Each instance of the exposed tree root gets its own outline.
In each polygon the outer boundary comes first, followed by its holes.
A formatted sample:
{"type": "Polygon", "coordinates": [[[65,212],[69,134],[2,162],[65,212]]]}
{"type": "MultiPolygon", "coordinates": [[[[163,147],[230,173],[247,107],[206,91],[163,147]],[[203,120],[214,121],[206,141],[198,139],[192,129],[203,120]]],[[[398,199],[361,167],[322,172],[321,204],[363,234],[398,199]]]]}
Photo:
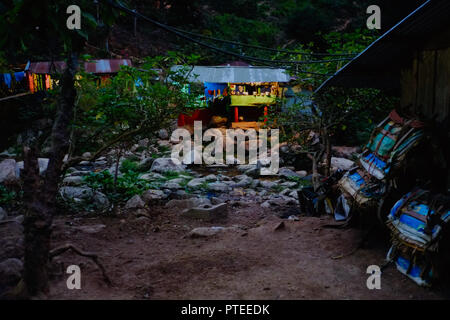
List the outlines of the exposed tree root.
{"type": "Polygon", "coordinates": [[[341,254],[337,256],[332,256],[331,259],[336,260],[346,257],[350,256],[357,252],[361,247],[359,246],[357,247],[348,253],[344,254],[341,254]]]}
{"type": "Polygon", "coordinates": [[[105,269],[103,265],[99,262],[98,255],[94,253],[82,251],[71,244],[68,244],[61,246],[51,250],[49,253],[49,260],[51,260],[55,257],[62,254],[67,251],[71,250],[77,254],[81,256],[89,258],[98,266],[102,273],[103,277],[105,281],[108,285],[112,285],[112,282],[108,276],[105,269]]]}
{"type": "Polygon", "coordinates": [[[0,225],[6,224],[9,223],[16,223],[20,224],[22,223],[18,221],[13,219],[8,219],[10,220],[6,220],[0,221],[0,225]]]}

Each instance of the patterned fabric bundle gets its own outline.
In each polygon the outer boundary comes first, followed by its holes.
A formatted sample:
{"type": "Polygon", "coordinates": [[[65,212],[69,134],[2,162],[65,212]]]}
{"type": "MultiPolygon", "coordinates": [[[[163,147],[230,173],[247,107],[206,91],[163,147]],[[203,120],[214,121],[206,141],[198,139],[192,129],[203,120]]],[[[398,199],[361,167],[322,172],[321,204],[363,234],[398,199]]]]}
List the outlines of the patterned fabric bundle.
{"type": "Polygon", "coordinates": [[[395,169],[401,167],[409,151],[420,142],[420,140],[423,135],[423,123],[417,120],[405,119],[399,116],[394,109],[373,131],[370,139],[360,155],[358,161],[358,166],[350,170],[341,180],[338,184],[342,192],[352,199],[359,205],[370,206],[377,202],[385,193],[388,180],[395,175],[395,169]]]}
{"type": "Polygon", "coordinates": [[[428,191],[420,189],[416,189],[402,197],[393,207],[388,216],[387,225],[391,231],[393,245],[388,254],[388,259],[395,261],[398,270],[409,277],[420,285],[430,285],[433,275],[433,257],[438,256],[440,241],[447,231],[448,222],[450,221],[449,198],[442,195],[434,196],[428,191]]]}
{"type": "Polygon", "coordinates": [[[419,285],[422,286],[431,286],[433,278],[433,272],[432,268],[431,259],[427,257],[424,253],[415,251],[413,248],[400,244],[394,244],[389,250],[386,259],[389,261],[393,261],[396,265],[397,270],[408,277],[419,285]]]}
{"type": "Polygon", "coordinates": [[[392,168],[399,167],[404,159],[407,152],[418,143],[423,135],[423,124],[416,120],[406,120],[400,117],[394,109],[387,118],[375,128],[368,143],[360,156],[359,162],[364,169],[370,174],[380,180],[388,176],[392,168]]]}

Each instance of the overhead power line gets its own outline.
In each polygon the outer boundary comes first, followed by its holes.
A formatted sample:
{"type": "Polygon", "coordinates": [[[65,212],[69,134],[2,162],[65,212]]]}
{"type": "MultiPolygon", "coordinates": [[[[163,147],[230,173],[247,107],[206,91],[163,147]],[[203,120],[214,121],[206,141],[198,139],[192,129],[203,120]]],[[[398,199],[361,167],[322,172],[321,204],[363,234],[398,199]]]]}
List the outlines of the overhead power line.
{"type": "MultiPolygon", "coordinates": [[[[271,48],[255,45],[247,44],[235,41],[228,40],[217,38],[196,33],[187,31],[174,27],[169,27],[176,31],[200,38],[221,42],[235,45],[245,47],[257,49],[267,51],[283,53],[294,54],[298,54],[310,56],[337,56],[335,57],[354,56],[358,53],[344,53],[340,54],[324,53],[314,53],[298,51],[271,48]]],[[[350,60],[353,58],[349,57],[350,58],[341,58],[344,60],[350,60]]]]}
{"type": "MultiPolygon", "coordinates": [[[[193,38],[186,35],[185,34],[175,30],[171,27],[154,20],[141,14],[122,5],[116,3],[110,0],[105,1],[110,5],[128,14],[138,17],[155,25],[167,31],[175,34],[182,38],[215,51],[219,52],[223,54],[237,57],[244,60],[262,63],[273,65],[274,64],[287,64],[300,65],[307,64],[324,63],[348,60],[348,58],[342,59],[321,60],[303,61],[279,60],[273,60],[248,56],[236,53],[216,47],[193,38]]],[[[297,71],[297,73],[303,73],[312,74],[315,72],[301,71],[297,71]]],[[[315,73],[316,74],[327,76],[328,74],[315,73]]]]}

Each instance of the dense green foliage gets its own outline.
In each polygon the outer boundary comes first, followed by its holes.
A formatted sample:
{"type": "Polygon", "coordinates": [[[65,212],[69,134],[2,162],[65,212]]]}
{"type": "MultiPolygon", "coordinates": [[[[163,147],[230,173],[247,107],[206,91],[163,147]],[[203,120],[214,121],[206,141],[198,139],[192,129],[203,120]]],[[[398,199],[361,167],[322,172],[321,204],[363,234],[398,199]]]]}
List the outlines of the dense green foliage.
{"type": "MultiPolygon", "coordinates": [[[[398,100],[394,98],[387,97],[385,93],[379,90],[371,89],[360,89],[330,88],[323,90],[316,94],[311,91],[317,88],[328,76],[322,74],[334,73],[349,61],[331,61],[326,63],[310,64],[289,69],[292,75],[296,76],[296,81],[301,90],[296,93],[296,102],[291,105],[281,99],[277,108],[270,109],[268,126],[281,128],[282,140],[295,141],[305,146],[310,139],[308,132],[312,130],[331,139],[333,144],[356,145],[361,145],[366,142],[375,124],[386,116],[387,112],[394,108],[398,100]]],[[[332,54],[355,52],[359,52],[376,39],[376,33],[363,29],[350,33],[332,32],[322,35],[327,47],[327,51],[332,54]]],[[[303,59],[301,55],[295,56],[284,54],[279,54],[276,59],[303,59]]],[[[307,52],[312,52],[312,45],[303,45],[298,48],[307,52]]]]}
{"type": "Polygon", "coordinates": [[[139,172],[129,168],[124,170],[122,175],[118,176],[116,181],[113,175],[107,170],[96,173],[91,172],[85,179],[88,186],[105,194],[113,203],[124,202],[128,200],[135,195],[156,187],[154,183],[139,178],[139,172]]]}
{"type": "Polygon", "coordinates": [[[99,150],[104,151],[108,148],[122,142],[127,143],[140,136],[151,137],[160,129],[170,127],[180,112],[182,112],[196,103],[197,94],[194,90],[190,91],[183,90],[187,84],[186,75],[190,67],[184,67],[176,71],[169,69],[173,64],[186,63],[192,64],[195,57],[181,57],[170,52],[166,57],[147,58],[145,63],[138,68],[132,67],[123,67],[117,75],[100,84],[100,79],[93,75],[85,73],[81,74],[77,84],[78,90],[78,99],[73,128],[71,156],[79,154],[85,151],[99,150]]]}
{"type": "MultiPolygon", "coordinates": [[[[322,52],[328,50],[328,42],[321,36],[330,32],[351,33],[358,29],[366,28],[366,10],[368,6],[375,3],[368,0],[359,1],[345,0],[266,0],[262,1],[244,0],[230,0],[226,2],[215,0],[182,0],[172,1],[146,0],[128,0],[128,5],[142,13],[166,24],[205,35],[223,39],[237,41],[249,44],[256,44],[276,48],[294,49],[301,44],[313,43],[314,52],[322,52]]],[[[203,64],[217,64],[237,59],[223,54],[215,53],[169,33],[164,32],[164,36],[160,40],[148,37],[148,41],[155,43],[155,46],[166,46],[185,52],[196,52],[201,55],[203,64]]],[[[421,0],[396,1],[380,0],[376,2],[382,9],[382,32],[386,31],[420,4],[421,0]]],[[[266,51],[226,44],[215,41],[205,41],[210,44],[236,53],[267,58],[272,54],[266,51]]],[[[151,24],[143,22],[138,24],[142,35],[158,34],[157,28],[151,24]]],[[[130,31],[133,23],[131,17],[122,17],[119,24],[130,31]]]]}
{"type": "Polygon", "coordinates": [[[17,199],[18,198],[18,194],[16,191],[8,189],[8,188],[1,184],[0,185],[0,205],[8,204],[17,199]]]}
{"type": "Polygon", "coordinates": [[[45,0],[41,1],[25,0],[9,0],[2,2],[0,8],[0,56],[6,58],[8,62],[19,63],[24,63],[31,57],[36,60],[42,60],[59,59],[69,52],[80,52],[84,47],[85,41],[89,39],[93,40],[104,37],[105,30],[117,17],[119,13],[108,6],[99,6],[99,13],[102,17],[101,21],[95,20],[96,8],[89,0],[45,0]],[[67,7],[71,5],[77,5],[81,8],[82,20],[82,28],[78,30],[69,30],[66,26],[66,21],[69,16],[66,12],[67,7]]]}
{"type": "MultiPolygon", "coordinates": [[[[282,48],[312,53],[319,51],[334,54],[359,52],[380,34],[376,31],[369,31],[365,27],[367,1],[333,0],[288,0],[270,1],[232,0],[225,3],[215,0],[171,1],[129,1],[122,2],[127,6],[164,23],[209,36],[251,44],[282,48]]],[[[153,135],[159,128],[168,127],[179,112],[198,107],[195,94],[188,94],[184,89],[187,82],[183,76],[187,70],[175,74],[169,69],[172,64],[221,63],[231,60],[229,56],[216,53],[167,33],[166,41],[177,46],[177,55],[169,51],[164,55],[145,60],[138,68],[125,68],[107,83],[99,86],[99,80],[90,74],[82,74],[77,83],[78,97],[72,133],[70,155],[75,156],[82,153],[128,142],[136,137],[153,135]],[[154,69],[164,70],[159,80],[154,69]]],[[[133,18],[100,3],[97,17],[96,7],[87,1],[45,1],[41,4],[27,0],[5,2],[0,8],[3,28],[7,23],[17,28],[18,41],[9,33],[1,36],[0,59],[27,57],[55,58],[65,53],[82,48],[86,41],[103,49],[104,37],[110,33],[109,25],[116,19],[116,26],[129,29],[133,18]],[[71,31],[64,27],[67,16],[63,9],[70,4],[78,4],[83,10],[83,30],[71,31]],[[39,17],[44,15],[50,19],[44,23],[39,17]]],[[[311,127],[320,131],[325,125],[336,143],[359,144],[365,141],[373,125],[393,104],[393,100],[386,101],[383,94],[374,90],[349,90],[334,89],[313,97],[316,113],[307,112],[311,98],[305,89],[299,94],[308,96],[299,98],[305,102],[284,108],[281,115],[270,117],[269,124],[282,127],[285,138],[298,137],[296,133],[311,127]]],[[[348,60],[287,66],[303,88],[315,88],[331,74],[343,66],[348,60]]],[[[205,40],[210,44],[236,53],[275,60],[315,60],[323,58],[302,54],[277,53],[205,40]]],[[[383,30],[406,14],[416,3],[406,6],[389,4],[389,8],[381,1],[383,12],[383,30]]],[[[140,21],[139,30],[144,34],[156,29],[153,25],[140,21]]]]}

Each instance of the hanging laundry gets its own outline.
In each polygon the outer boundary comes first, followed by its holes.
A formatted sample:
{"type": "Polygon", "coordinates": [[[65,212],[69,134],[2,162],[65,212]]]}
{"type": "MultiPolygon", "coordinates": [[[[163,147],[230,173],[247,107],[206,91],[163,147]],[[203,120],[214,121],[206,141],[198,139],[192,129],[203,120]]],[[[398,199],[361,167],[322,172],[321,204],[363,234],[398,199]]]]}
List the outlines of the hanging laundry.
{"type": "Polygon", "coordinates": [[[27,73],[27,80],[29,88],[29,89],[33,94],[35,90],[34,84],[33,77],[30,73],[27,73]]]}
{"type": "Polygon", "coordinates": [[[11,86],[11,82],[12,78],[10,74],[9,73],[5,73],[4,75],[3,73],[4,79],[4,81],[6,85],[7,85],[10,90],[11,86]]]}
{"type": "Polygon", "coordinates": [[[22,72],[16,72],[14,73],[15,81],[17,82],[21,82],[25,77],[25,72],[21,71],[22,72]]]}
{"type": "Polygon", "coordinates": [[[45,76],[45,89],[47,90],[52,89],[52,83],[51,76],[47,74],[45,76]]]}

